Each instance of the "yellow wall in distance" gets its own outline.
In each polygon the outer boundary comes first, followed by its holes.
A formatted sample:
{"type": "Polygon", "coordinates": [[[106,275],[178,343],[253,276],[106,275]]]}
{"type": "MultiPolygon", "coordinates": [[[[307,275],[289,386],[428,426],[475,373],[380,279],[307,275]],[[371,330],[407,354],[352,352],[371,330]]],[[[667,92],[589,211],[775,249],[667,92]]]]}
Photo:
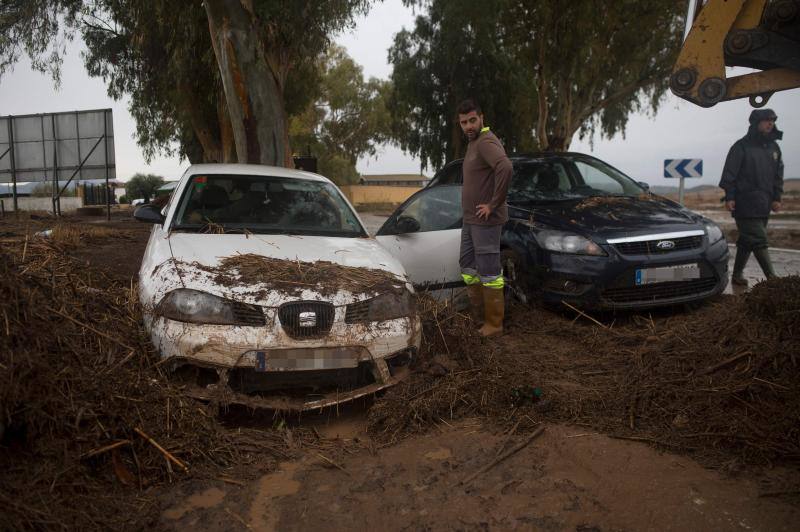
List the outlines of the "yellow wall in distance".
{"type": "Polygon", "coordinates": [[[420,190],[420,187],[385,186],[344,185],[339,187],[350,202],[354,205],[385,204],[400,204],[414,193],[420,190]]]}

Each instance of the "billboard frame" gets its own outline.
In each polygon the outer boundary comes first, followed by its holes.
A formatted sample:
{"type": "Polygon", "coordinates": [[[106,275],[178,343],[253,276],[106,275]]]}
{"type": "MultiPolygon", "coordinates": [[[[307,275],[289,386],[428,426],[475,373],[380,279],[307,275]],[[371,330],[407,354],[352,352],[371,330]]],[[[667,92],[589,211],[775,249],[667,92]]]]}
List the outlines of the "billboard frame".
{"type": "MultiPolygon", "coordinates": [[[[0,156],[0,161],[9,156],[9,169],[2,172],[11,174],[13,205],[16,214],[18,210],[17,171],[43,171],[45,179],[40,182],[51,183],[53,215],[61,215],[60,198],[78,174],[82,172],[90,158],[102,142],[104,149],[103,163],[92,165],[92,169],[99,170],[104,173],[106,192],[106,218],[110,220],[111,205],[109,189],[109,173],[112,168],[116,171],[116,159],[109,165],[109,144],[108,121],[113,119],[112,108],[46,113],[0,116],[0,119],[7,119],[8,148],[0,156]],[[25,170],[18,168],[14,148],[22,142],[14,139],[14,122],[18,119],[29,119],[39,118],[41,125],[41,139],[25,140],[28,144],[42,141],[42,168],[26,168],[25,170]],[[101,135],[81,138],[79,116],[83,114],[99,114],[103,115],[103,126],[101,135]],[[59,142],[75,141],[78,165],[59,166],[58,154],[59,150],[59,142]],[[75,117],[75,137],[62,138],[57,134],[56,116],[70,115],[75,117]],[[97,139],[84,157],[81,151],[81,140],[93,140],[97,139]],[[47,142],[54,144],[52,166],[47,165],[47,142]],[[59,178],[59,171],[69,171],[74,170],[62,187],[59,178]],[[53,138],[46,138],[44,121],[49,116],[51,121],[50,126],[53,138]],[[47,179],[47,171],[52,170],[52,179],[47,179]]],[[[113,142],[113,132],[111,138],[113,142]]]]}

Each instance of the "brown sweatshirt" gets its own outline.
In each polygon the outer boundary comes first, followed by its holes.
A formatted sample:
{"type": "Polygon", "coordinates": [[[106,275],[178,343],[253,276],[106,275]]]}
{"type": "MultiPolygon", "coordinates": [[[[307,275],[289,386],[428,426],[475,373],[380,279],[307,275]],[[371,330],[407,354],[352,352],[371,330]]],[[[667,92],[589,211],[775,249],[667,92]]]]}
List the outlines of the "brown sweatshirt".
{"type": "Polygon", "coordinates": [[[506,203],[506,197],[513,170],[512,164],[507,156],[503,147],[498,138],[487,128],[473,140],[469,142],[463,164],[462,206],[464,223],[479,225],[497,225],[504,224],[508,219],[508,211],[506,203]],[[492,211],[488,220],[477,217],[476,212],[478,204],[489,204],[492,211]]]}

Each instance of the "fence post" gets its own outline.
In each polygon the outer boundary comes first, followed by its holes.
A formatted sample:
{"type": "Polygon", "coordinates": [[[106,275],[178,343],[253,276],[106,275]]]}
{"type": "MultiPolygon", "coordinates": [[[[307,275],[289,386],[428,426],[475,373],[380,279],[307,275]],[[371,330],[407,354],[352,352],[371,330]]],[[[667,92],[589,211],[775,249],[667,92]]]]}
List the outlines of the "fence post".
{"type": "MultiPolygon", "coordinates": [[[[105,187],[107,192],[109,186],[108,152],[108,133],[107,129],[108,123],[108,112],[104,111],[103,117],[104,123],[104,151],[105,173],[105,187]]],[[[107,220],[110,221],[111,219],[111,210],[110,197],[106,191],[107,220]]]]}
{"type": "Polygon", "coordinates": [[[13,123],[14,117],[9,115],[8,120],[8,131],[9,145],[11,149],[10,154],[10,167],[12,179],[13,206],[14,208],[15,216],[18,216],[18,206],[17,185],[15,161],[15,155],[13,131],[13,123]]]}

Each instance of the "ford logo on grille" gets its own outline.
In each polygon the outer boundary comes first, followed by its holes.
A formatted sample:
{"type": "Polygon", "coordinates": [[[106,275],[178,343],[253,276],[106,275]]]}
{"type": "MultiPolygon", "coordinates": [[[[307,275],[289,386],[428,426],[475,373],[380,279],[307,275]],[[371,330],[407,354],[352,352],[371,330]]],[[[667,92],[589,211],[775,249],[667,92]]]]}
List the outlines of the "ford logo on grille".
{"type": "Polygon", "coordinates": [[[674,241],[668,240],[662,240],[662,241],[657,242],[656,247],[661,250],[668,250],[673,249],[676,245],[674,241]]]}
{"type": "Polygon", "coordinates": [[[299,315],[299,326],[304,328],[317,327],[317,317],[315,312],[301,312],[299,315]]]}

